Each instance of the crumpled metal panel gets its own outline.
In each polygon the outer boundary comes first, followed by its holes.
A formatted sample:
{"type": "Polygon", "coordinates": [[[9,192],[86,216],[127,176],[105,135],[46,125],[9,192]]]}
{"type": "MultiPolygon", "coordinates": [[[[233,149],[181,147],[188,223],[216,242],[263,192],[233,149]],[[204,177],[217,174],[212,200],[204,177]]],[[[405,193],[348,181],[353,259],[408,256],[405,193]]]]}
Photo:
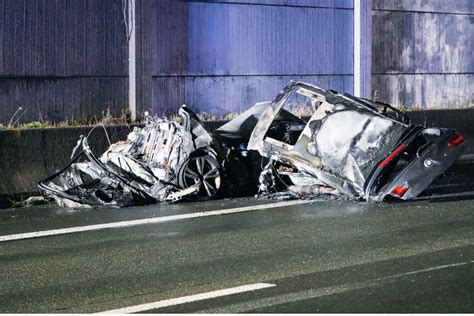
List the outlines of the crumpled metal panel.
{"type": "Polygon", "coordinates": [[[413,126],[406,115],[387,104],[326,90],[301,82],[290,82],[272,102],[260,102],[211,134],[195,114],[184,105],[180,110],[181,123],[150,117],[144,129],[137,128],[123,141],[112,144],[100,158],[95,157],[88,146],[87,137],[81,138],[73,152],[74,159],[64,169],[39,183],[39,187],[63,206],[98,205],[123,206],[177,200],[193,195],[197,198],[213,198],[222,193],[226,196],[255,193],[272,194],[283,191],[294,196],[310,196],[320,194],[342,194],[371,201],[381,201],[390,196],[406,199],[416,197],[461,154],[463,136],[450,129],[413,126]],[[294,114],[309,109],[310,119],[306,120],[294,114]]]}
{"type": "Polygon", "coordinates": [[[405,127],[367,111],[342,109],[328,114],[323,120],[312,120],[310,124],[312,128],[312,139],[308,146],[308,151],[312,154],[321,158],[321,167],[351,182],[359,194],[363,195],[363,188],[367,177],[379,161],[385,157],[401,137],[405,127]]]}
{"type": "Polygon", "coordinates": [[[387,155],[407,127],[406,122],[383,115],[346,96],[327,91],[304,83],[290,82],[264,111],[249,140],[248,148],[257,151],[263,156],[275,161],[295,166],[299,172],[316,178],[323,184],[349,196],[363,196],[366,177],[381,158],[387,155]],[[318,105],[313,114],[294,145],[289,144],[281,140],[275,139],[268,135],[269,129],[289,98],[294,92],[310,98],[312,104],[318,105]]]}
{"type": "Polygon", "coordinates": [[[122,206],[149,203],[153,201],[177,200],[186,195],[196,193],[199,189],[199,182],[186,188],[179,187],[178,174],[182,166],[189,158],[193,152],[213,144],[213,138],[205,129],[194,115],[184,106],[179,113],[182,120],[181,124],[169,120],[157,118],[149,118],[148,124],[142,129],[136,128],[128,135],[127,140],[112,144],[100,158],[95,157],[88,146],[87,137],[81,138],[80,142],[81,152],[61,171],[39,183],[39,187],[61,205],[70,206],[90,205],[95,206],[99,205],[122,206]]]}

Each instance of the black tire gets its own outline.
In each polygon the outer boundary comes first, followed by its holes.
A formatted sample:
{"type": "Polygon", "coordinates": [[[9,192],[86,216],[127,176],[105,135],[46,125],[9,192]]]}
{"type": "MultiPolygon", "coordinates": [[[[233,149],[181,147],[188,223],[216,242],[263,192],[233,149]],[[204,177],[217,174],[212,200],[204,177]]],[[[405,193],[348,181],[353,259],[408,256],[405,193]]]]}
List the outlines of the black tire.
{"type": "MultiPolygon", "coordinates": [[[[179,186],[184,189],[192,186],[199,182],[201,183],[197,197],[202,200],[208,200],[214,198],[219,194],[222,187],[222,174],[220,165],[212,156],[204,154],[202,155],[190,158],[185,162],[181,168],[178,176],[179,186]]],[[[192,195],[192,197],[196,197],[196,195],[192,195]]]]}

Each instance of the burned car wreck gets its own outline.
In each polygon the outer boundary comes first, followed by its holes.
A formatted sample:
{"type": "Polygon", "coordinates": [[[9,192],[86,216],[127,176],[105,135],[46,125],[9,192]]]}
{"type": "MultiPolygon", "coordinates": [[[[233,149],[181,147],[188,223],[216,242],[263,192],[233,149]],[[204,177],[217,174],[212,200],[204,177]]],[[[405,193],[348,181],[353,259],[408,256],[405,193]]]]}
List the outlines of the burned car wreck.
{"type": "Polygon", "coordinates": [[[92,153],[85,136],[78,141],[79,152],[66,167],[38,184],[45,193],[62,205],[123,206],[189,199],[206,199],[282,191],[289,191],[295,196],[321,194],[341,194],[349,197],[379,202],[391,197],[407,200],[416,197],[450,166],[462,154],[464,137],[453,129],[416,127],[405,114],[387,104],[322,89],[309,84],[291,81],[272,102],[260,102],[211,133],[188,107],[184,106],[179,110],[180,122],[151,117],[143,129],[135,128],[125,141],[114,143],[99,159],[92,153]]]}
{"type": "Polygon", "coordinates": [[[176,201],[187,195],[193,194],[199,196],[214,197],[220,189],[221,173],[221,165],[215,160],[222,155],[220,148],[210,132],[202,124],[193,112],[184,106],[179,111],[181,123],[159,118],[148,118],[145,128],[136,128],[128,135],[127,140],[111,144],[107,151],[98,159],[92,152],[87,137],[81,136],[73,153],[72,160],[65,168],[37,184],[43,190],[60,205],[70,206],[91,205],[128,206],[154,203],[158,201],[176,201]],[[80,149],[79,154],[73,154],[80,149]]]}

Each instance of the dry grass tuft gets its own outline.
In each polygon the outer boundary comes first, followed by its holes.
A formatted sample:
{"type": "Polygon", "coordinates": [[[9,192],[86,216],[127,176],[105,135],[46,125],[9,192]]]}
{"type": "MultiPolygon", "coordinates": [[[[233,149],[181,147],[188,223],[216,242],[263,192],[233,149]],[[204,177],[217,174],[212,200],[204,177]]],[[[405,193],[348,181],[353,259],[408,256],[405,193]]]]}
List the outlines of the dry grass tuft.
{"type": "Polygon", "coordinates": [[[22,107],[19,107],[12,116],[7,125],[0,124],[0,130],[17,129],[47,128],[86,126],[91,126],[99,124],[108,125],[128,124],[131,123],[130,114],[128,109],[122,109],[120,116],[116,117],[112,116],[110,109],[108,109],[102,113],[102,118],[99,119],[95,116],[79,118],[80,119],[68,118],[60,122],[52,122],[43,118],[43,117],[40,113],[38,120],[25,123],[20,123],[21,118],[26,111],[23,111],[22,107]]]}

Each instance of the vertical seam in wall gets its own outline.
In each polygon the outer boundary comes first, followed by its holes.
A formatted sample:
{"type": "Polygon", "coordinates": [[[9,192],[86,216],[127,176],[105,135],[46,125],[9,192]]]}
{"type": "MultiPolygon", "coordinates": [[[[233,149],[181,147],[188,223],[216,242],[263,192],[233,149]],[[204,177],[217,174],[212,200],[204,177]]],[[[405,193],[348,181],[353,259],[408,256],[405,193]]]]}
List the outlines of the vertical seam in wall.
{"type": "MultiPolygon", "coordinates": [[[[68,73],[68,69],[67,62],[68,58],[67,53],[68,44],[67,37],[67,32],[65,27],[63,34],[64,38],[64,51],[63,55],[64,59],[64,67],[63,71],[64,71],[62,75],[66,76],[68,73]]],[[[67,18],[68,5],[68,1],[67,0],[63,0],[64,2],[64,18],[63,23],[64,21],[64,27],[66,26],[67,18]]]]}
{"type": "Polygon", "coordinates": [[[46,28],[47,20],[47,13],[46,6],[43,6],[43,30],[44,34],[43,39],[43,61],[42,61],[44,64],[43,69],[43,73],[48,73],[47,64],[47,57],[46,59],[47,53],[47,48],[46,48],[48,43],[46,43],[47,33],[47,26],[46,28]]]}
{"type": "Polygon", "coordinates": [[[84,61],[85,59],[84,68],[84,74],[89,74],[89,65],[90,63],[87,49],[88,49],[87,41],[88,39],[88,26],[90,26],[90,15],[88,12],[88,1],[86,0],[84,1],[85,5],[84,11],[85,19],[86,23],[84,23],[84,61]]]}
{"type": "Polygon", "coordinates": [[[108,73],[107,68],[107,40],[106,23],[107,25],[106,19],[107,21],[105,13],[107,12],[107,8],[105,2],[103,2],[102,9],[102,18],[103,38],[103,43],[104,47],[103,52],[103,73],[106,74],[108,73]]]}
{"type": "MultiPolygon", "coordinates": [[[[56,15],[56,8],[57,2],[53,0],[53,9],[52,13],[50,13],[54,18],[54,20],[52,24],[53,34],[53,45],[52,54],[54,54],[54,61],[53,73],[58,73],[58,64],[57,43],[58,39],[57,26],[57,21],[58,17],[56,15]]],[[[55,97],[57,97],[57,89],[55,92],[55,97]]],[[[55,106],[56,108],[57,106],[57,102],[55,106]]],[[[58,82],[57,84],[56,82],[56,88],[57,86],[58,82]]]]}
{"type": "MultiPolygon", "coordinates": [[[[34,30],[33,35],[33,46],[32,57],[34,57],[32,61],[32,73],[36,75],[38,73],[36,72],[37,66],[36,68],[38,55],[37,52],[37,36],[38,30],[37,26],[34,30]]],[[[38,18],[37,14],[38,8],[37,4],[37,0],[31,0],[34,1],[34,7],[33,20],[34,25],[37,25],[37,18],[38,18]]]]}
{"type": "MultiPolygon", "coordinates": [[[[0,49],[2,49],[2,74],[6,73],[5,72],[5,34],[3,34],[2,39],[2,45],[0,49]]],[[[5,29],[5,10],[6,6],[5,4],[5,0],[2,1],[2,18],[3,26],[5,29]]]]}
{"type": "MultiPolygon", "coordinates": [[[[22,56],[23,58],[22,64],[23,66],[23,71],[22,71],[26,76],[27,71],[26,62],[26,52],[23,52],[22,56]]],[[[26,39],[27,29],[25,26],[23,29],[23,44],[22,46],[25,50],[26,44],[26,39]]],[[[22,3],[24,3],[23,12],[23,18],[25,25],[26,23],[26,18],[27,6],[26,1],[28,0],[26,0],[22,3]]],[[[4,2],[3,0],[2,2],[4,2]]]]}
{"type": "Polygon", "coordinates": [[[352,15],[353,19],[353,25],[352,29],[353,33],[352,35],[353,41],[352,51],[353,63],[352,67],[353,77],[353,93],[355,96],[355,92],[356,74],[355,69],[356,61],[355,52],[356,44],[355,31],[356,33],[355,20],[356,19],[355,12],[355,0],[352,1],[353,5],[352,15]]]}

